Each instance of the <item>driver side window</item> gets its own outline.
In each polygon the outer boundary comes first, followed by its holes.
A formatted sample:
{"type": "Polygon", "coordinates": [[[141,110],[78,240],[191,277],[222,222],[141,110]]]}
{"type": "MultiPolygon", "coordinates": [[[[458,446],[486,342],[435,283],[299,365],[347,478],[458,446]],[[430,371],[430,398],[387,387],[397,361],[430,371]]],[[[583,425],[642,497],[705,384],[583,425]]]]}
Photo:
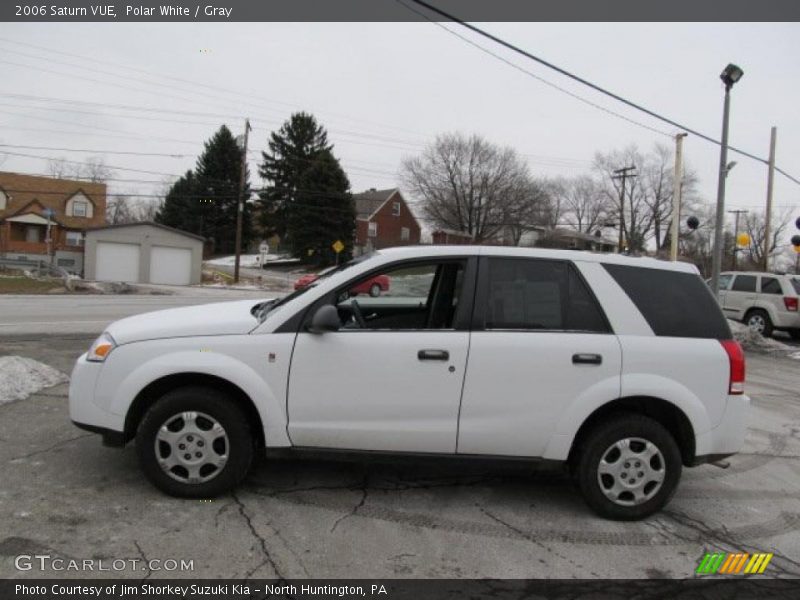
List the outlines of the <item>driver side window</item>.
{"type": "Polygon", "coordinates": [[[465,261],[447,261],[434,263],[405,264],[380,273],[374,273],[337,293],[336,304],[345,329],[378,330],[406,330],[449,329],[453,327],[463,280],[465,261]]]}

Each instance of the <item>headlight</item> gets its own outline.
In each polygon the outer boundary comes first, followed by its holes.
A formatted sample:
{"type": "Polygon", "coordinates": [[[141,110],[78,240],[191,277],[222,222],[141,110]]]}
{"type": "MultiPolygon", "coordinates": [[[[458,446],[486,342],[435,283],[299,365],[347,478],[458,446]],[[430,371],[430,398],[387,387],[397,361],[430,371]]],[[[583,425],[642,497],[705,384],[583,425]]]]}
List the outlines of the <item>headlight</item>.
{"type": "Polygon", "coordinates": [[[112,337],[107,333],[103,333],[92,344],[87,354],[87,360],[94,362],[103,362],[114,348],[116,347],[116,344],[112,337]]]}

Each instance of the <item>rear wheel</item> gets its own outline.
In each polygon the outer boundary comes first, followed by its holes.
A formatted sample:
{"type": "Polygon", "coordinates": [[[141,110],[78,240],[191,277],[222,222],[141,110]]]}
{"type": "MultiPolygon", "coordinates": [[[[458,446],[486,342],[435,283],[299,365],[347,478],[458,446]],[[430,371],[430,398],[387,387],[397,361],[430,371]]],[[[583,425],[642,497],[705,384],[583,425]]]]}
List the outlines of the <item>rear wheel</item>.
{"type": "Polygon", "coordinates": [[[372,284],[370,288],[369,293],[371,297],[377,297],[379,296],[381,292],[381,288],[379,284],[375,283],[373,284],[372,284]]]}
{"type": "Polygon", "coordinates": [[[187,387],[174,390],[166,394],[147,411],[137,430],[136,446],[141,468],[150,481],[161,490],[173,496],[200,498],[213,497],[228,491],[240,483],[248,473],[254,453],[253,435],[243,414],[228,396],[215,389],[200,387],[187,387]]]}
{"type": "Polygon", "coordinates": [[[795,340],[800,340],[800,329],[796,328],[794,329],[790,329],[788,332],[792,339],[795,340]]]}
{"type": "Polygon", "coordinates": [[[765,337],[768,337],[772,334],[773,326],[768,314],[764,311],[759,309],[754,309],[748,313],[746,318],[745,323],[750,329],[759,333],[765,337]]]}
{"type": "Polygon", "coordinates": [[[682,468],[680,451],[673,437],[660,423],[642,415],[622,413],[599,424],[590,433],[581,446],[577,467],[578,482],[586,502],[594,512],[604,517],[617,520],[634,520],[644,518],[660,510],[670,500],[679,482],[682,468]]]}

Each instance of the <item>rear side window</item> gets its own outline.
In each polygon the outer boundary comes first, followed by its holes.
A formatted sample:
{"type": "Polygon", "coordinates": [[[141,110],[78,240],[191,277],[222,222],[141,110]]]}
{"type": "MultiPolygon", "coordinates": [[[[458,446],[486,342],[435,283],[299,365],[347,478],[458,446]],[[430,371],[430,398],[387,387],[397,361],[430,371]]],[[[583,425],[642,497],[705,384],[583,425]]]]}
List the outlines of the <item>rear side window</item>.
{"type": "Polygon", "coordinates": [[[722,339],[731,339],[731,331],[712,293],[700,278],[694,274],[666,270],[608,264],[602,264],[606,270],[622,288],[639,310],[657,336],[722,339]]]}
{"type": "Polygon", "coordinates": [[[782,294],[782,289],[779,280],[775,278],[769,277],[761,277],[761,292],[769,294],[782,294]]]}
{"type": "Polygon", "coordinates": [[[796,279],[792,279],[791,281],[796,293],[800,296],[800,280],[796,279]]]}
{"type": "Polygon", "coordinates": [[[732,291],[755,292],[756,290],[756,277],[752,275],[737,275],[735,279],[732,287],[732,291]]]}
{"type": "Polygon", "coordinates": [[[485,321],[485,329],[546,330],[562,330],[607,333],[609,328],[602,312],[593,296],[573,267],[565,262],[543,260],[490,258],[485,321]]]}

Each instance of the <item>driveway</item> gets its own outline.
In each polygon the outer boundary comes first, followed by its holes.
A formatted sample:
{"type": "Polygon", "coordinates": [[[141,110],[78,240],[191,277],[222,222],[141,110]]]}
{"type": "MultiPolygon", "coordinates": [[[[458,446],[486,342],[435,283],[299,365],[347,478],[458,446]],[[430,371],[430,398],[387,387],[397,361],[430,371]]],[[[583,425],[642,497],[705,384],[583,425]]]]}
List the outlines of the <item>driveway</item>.
{"type": "MultiPolygon", "coordinates": [[[[732,458],[727,471],[709,465],[685,470],[682,483],[667,510],[641,523],[606,522],[590,514],[572,483],[558,472],[539,471],[529,466],[500,467],[443,460],[390,460],[368,463],[289,459],[262,460],[239,491],[211,501],[183,500],[166,497],[147,483],[138,470],[134,448],[104,449],[98,437],[72,427],[67,416],[66,384],[51,388],[29,398],[0,407],[0,577],[62,577],[65,572],[15,570],[14,556],[47,552],[57,558],[193,560],[193,571],[163,573],[131,568],[100,576],[159,577],[301,578],[305,577],[434,578],[600,578],[691,577],[705,551],[775,552],[766,574],[772,577],[800,576],[800,371],[796,360],[749,356],[748,387],[754,407],[744,452],[732,458]]],[[[68,373],[74,360],[91,343],[91,336],[49,337],[44,340],[3,340],[0,352],[30,357],[68,373]]]]}

